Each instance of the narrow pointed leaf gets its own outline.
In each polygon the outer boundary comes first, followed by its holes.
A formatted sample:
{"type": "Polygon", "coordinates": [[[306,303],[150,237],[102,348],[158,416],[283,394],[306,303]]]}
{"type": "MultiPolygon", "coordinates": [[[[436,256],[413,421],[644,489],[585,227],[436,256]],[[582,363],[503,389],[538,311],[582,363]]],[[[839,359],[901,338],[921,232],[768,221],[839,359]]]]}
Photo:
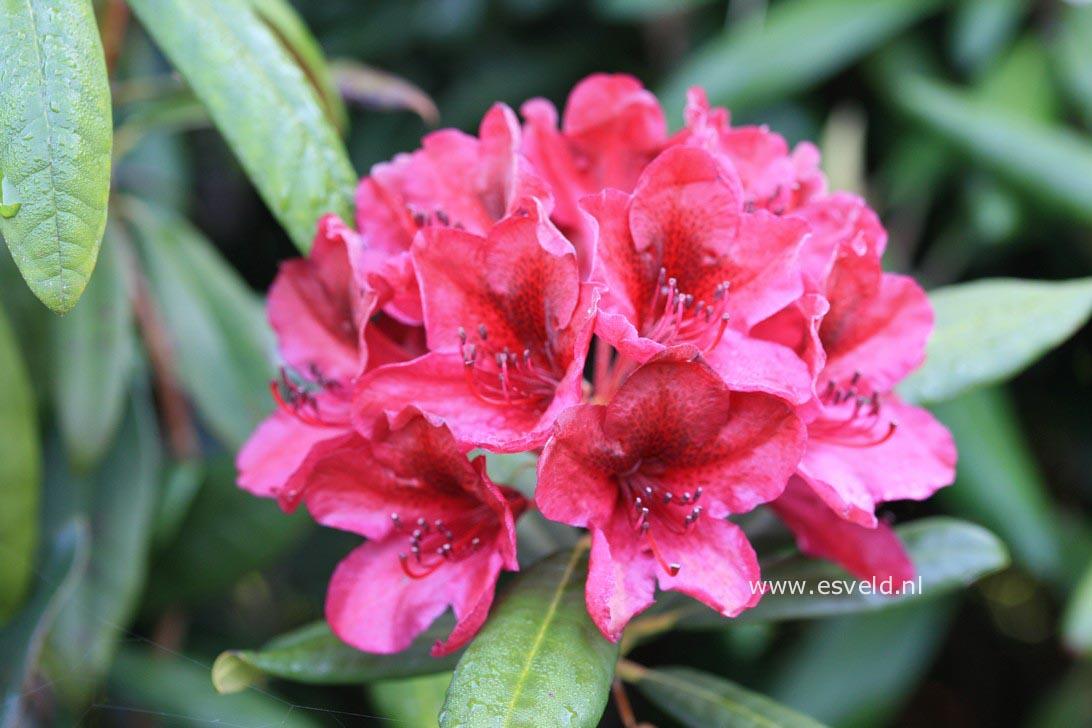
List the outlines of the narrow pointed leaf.
{"type": "Polygon", "coordinates": [[[929,342],[925,364],[899,385],[899,392],[906,399],[916,402],[941,402],[976,387],[1004,380],[1020,372],[1046,352],[1066,339],[1086,322],[1092,312],[1092,277],[1064,282],[1031,281],[1011,279],[989,279],[945,287],[931,292],[930,299],[936,312],[936,328],[929,342]]]}
{"type": "Polygon", "coordinates": [[[250,0],[259,17],[269,25],[301,67],[314,87],[330,120],[338,130],[344,133],[348,127],[348,115],[320,45],[297,12],[287,0],[250,0]]]}
{"type": "Polygon", "coordinates": [[[947,512],[971,519],[995,531],[1010,549],[1014,560],[1037,576],[1057,582],[1067,580],[1064,554],[1067,548],[1049,490],[1030,449],[1012,400],[1000,386],[974,390],[956,399],[933,406],[932,410],[939,420],[948,427],[959,446],[956,481],[954,485],[937,493],[937,498],[947,512]]]}
{"type": "Polygon", "coordinates": [[[681,117],[686,91],[692,85],[704,86],[712,103],[727,105],[734,110],[776,100],[824,79],[927,15],[943,3],[938,0],[790,0],[772,6],[764,17],[730,28],[697,50],[688,62],[671,76],[661,96],[668,113],[677,118],[681,117]]]}
{"type": "MultiPolygon", "coordinates": [[[[225,696],[217,693],[208,680],[208,669],[198,661],[174,652],[157,654],[138,648],[126,647],[119,652],[111,670],[110,681],[111,691],[124,706],[141,711],[147,711],[176,720],[170,725],[199,725],[212,724],[243,727],[276,726],[280,728],[316,728],[330,723],[322,720],[323,710],[311,717],[304,708],[266,692],[250,691],[237,695],[225,696]]],[[[109,706],[94,709],[108,715],[109,706]]]]}
{"type": "Polygon", "coordinates": [[[33,390],[12,328],[0,307],[0,378],[7,391],[0,401],[0,477],[4,498],[0,513],[0,625],[10,616],[22,600],[33,572],[38,534],[38,507],[41,484],[41,460],[36,409],[33,390]]]}
{"type": "Polygon", "coordinates": [[[395,110],[409,110],[414,112],[427,124],[434,126],[439,123],[440,115],[435,103],[427,93],[405,79],[352,60],[340,59],[332,64],[331,70],[339,91],[350,102],[364,109],[395,110]]]}
{"type": "Polygon", "coordinates": [[[1028,196],[1085,223],[1092,222],[1092,144],[1087,138],[1061,125],[1026,119],[1007,112],[1003,106],[977,100],[969,94],[927,77],[903,70],[900,61],[892,56],[890,61],[880,66],[887,70],[879,75],[879,82],[888,93],[891,103],[918,124],[932,132],[963,154],[997,175],[1028,196]]]}
{"type": "Polygon", "coordinates": [[[70,679],[58,682],[57,691],[74,705],[82,705],[106,673],[118,646],[125,638],[144,584],[151,541],[151,528],[156,502],[161,453],[155,413],[147,393],[134,394],[117,441],[94,474],[83,477],[64,472],[53,473],[47,488],[46,511],[52,518],[68,519],[74,513],[89,523],[91,544],[89,569],[49,632],[48,649],[51,664],[57,664],[70,679]]]}
{"type": "Polygon", "coordinates": [[[131,372],[136,345],[134,337],[128,278],[124,256],[128,254],[120,225],[112,220],[107,227],[106,243],[101,251],[96,277],[88,286],[80,303],[66,316],[53,321],[52,354],[55,370],[53,378],[53,401],[66,451],[76,469],[88,469],[96,463],[108,447],[120,423],[125,399],[125,387],[131,372]]]}
{"type": "Polygon", "coordinates": [[[306,683],[325,684],[360,684],[381,679],[410,677],[448,671],[457,663],[458,654],[436,659],[428,653],[438,639],[442,639],[452,630],[450,622],[445,620],[426,631],[407,650],[391,655],[380,655],[362,652],[344,643],[335,636],[325,622],[316,622],[281,636],[259,650],[233,650],[222,653],[213,665],[212,680],[217,690],[223,693],[237,692],[268,676],[306,683]]]}
{"type": "Polygon", "coordinates": [[[1087,127],[1092,127],[1092,43],[1088,42],[1092,35],[1092,7],[1067,2],[1061,21],[1057,25],[1058,36],[1053,46],[1053,53],[1064,87],[1080,113],[1087,127]]]}
{"type": "Polygon", "coordinates": [[[821,728],[821,724],[805,715],[779,704],[765,696],[718,677],[686,667],[669,667],[653,669],[639,668],[631,665],[620,673],[628,682],[632,682],[649,700],[686,726],[700,728],[821,728]]]}
{"type": "Polygon", "coordinates": [[[236,449],[247,439],[258,423],[274,408],[267,387],[272,374],[273,338],[260,301],[208,241],[182,217],[165,209],[129,201],[125,206],[147,264],[146,272],[159,313],[169,331],[182,385],[195,402],[199,413],[226,444],[236,449]]]}
{"type": "Polygon", "coordinates": [[[59,611],[64,607],[84,574],[87,564],[88,536],[86,524],[79,519],[62,527],[50,541],[50,551],[41,569],[41,579],[33,597],[12,623],[6,625],[0,632],[0,728],[17,728],[24,725],[24,688],[29,677],[37,667],[43,644],[49,628],[59,611]]]}
{"type": "Polygon", "coordinates": [[[584,595],[587,559],[581,547],[543,560],[517,578],[458,663],[439,721],[443,728],[472,725],[567,725],[576,728],[597,726],[606,704],[619,646],[606,641],[592,622],[586,610],[584,595]]]}
{"type": "Polygon", "coordinates": [[[110,91],[101,43],[90,0],[1,0],[0,5],[0,137],[0,229],[21,272],[35,295],[53,311],[63,314],[74,306],[92,274],[104,228],[110,180],[112,131],[110,91]]]}
{"type": "Polygon", "coordinates": [[[274,215],[301,250],[309,250],[318,218],[329,211],[348,219],[352,219],[352,196],[356,180],[344,147],[305,74],[249,0],[132,0],[131,6],[154,39],[209,110],[211,116],[274,215]]]}

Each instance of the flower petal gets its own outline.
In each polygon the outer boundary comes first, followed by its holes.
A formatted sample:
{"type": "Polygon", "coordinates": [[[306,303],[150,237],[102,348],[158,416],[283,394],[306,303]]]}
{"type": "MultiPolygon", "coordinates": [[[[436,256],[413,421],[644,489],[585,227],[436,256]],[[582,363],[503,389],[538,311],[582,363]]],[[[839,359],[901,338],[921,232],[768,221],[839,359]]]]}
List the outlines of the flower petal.
{"type": "Polygon", "coordinates": [[[880,520],[871,528],[843,519],[818,497],[803,479],[793,477],[783,495],[769,505],[795,534],[800,550],[807,555],[831,560],[839,564],[861,579],[892,579],[896,585],[914,578],[915,569],[905,549],[893,531],[880,520]]]}
{"type": "Polygon", "coordinates": [[[489,607],[502,561],[495,552],[485,551],[462,560],[445,564],[424,578],[410,578],[403,570],[398,555],[406,546],[399,537],[364,543],[339,564],[330,582],[326,602],[326,617],[334,633],[345,642],[363,651],[388,654],[402,651],[449,606],[453,606],[458,623],[447,643],[437,643],[432,652],[438,656],[456,650],[465,644],[483,623],[489,607]]]}
{"type": "Polygon", "coordinates": [[[343,428],[318,427],[306,424],[288,413],[279,410],[260,424],[238,453],[236,460],[239,486],[259,496],[268,497],[278,497],[294,474],[300,469],[313,447],[319,443],[342,436],[347,431],[343,428]]]}

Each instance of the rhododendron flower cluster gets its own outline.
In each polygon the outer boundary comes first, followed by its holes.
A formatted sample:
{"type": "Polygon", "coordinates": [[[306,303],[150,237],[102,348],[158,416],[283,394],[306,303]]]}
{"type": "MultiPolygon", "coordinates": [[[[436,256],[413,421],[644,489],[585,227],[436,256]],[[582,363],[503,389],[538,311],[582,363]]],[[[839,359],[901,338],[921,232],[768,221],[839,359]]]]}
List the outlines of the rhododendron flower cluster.
{"type": "Polygon", "coordinates": [[[745,534],[729,517],[766,505],[793,531],[803,552],[836,561],[859,577],[910,579],[914,565],[876,508],[887,501],[924,498],[953,480],[956,452],[948,432],[925,411],[900,401],[893,387],[922,361],[933,322],[928,298],[913,280],[881,270],[886,235],[875,214],[857,196],[827,191],[816,148],[806,143],[791,150],[781,137],[762,127],[736,127],[696,89],[688,97],[685,128],[670,136],[657,100],[632,77],[595,75],[576,86],[561,117],[544,99],[526,102],[520,115],[499,104],[484,117],[477,137],[446,129],[427,135],[421,149],[376,166],[358,187],[355,227],[333,217],[322,219],[309,257],[284,263],[268,297],[284,367],[272,390],[277,407],[238,456],[241,486],[290,510],[303,503],[318,522],[366,537],[333,573],[325,609],[332,628],[345,642],[371,652],[398,652],[450,607],[457,618],[453,633],[432,649],[439,656],[465,645],[487,618],[501,570],[517,570],[517,521],[529,511],[591,532],[586,598],[589,614],[607,639],[618,640],[629,619],[653,603],[657,589],[682,591],[728,617],[755,605],[760,596],[758,559],[745,534]],[[490,480],[481,452],[536,454],[538,483],[533,495],[490,480]]]}

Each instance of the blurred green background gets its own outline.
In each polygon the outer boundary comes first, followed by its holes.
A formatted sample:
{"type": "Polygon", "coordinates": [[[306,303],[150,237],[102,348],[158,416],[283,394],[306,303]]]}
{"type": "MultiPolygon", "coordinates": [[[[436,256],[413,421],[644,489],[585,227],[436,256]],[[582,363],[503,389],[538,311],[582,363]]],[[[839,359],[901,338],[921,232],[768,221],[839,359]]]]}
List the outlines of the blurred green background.
{"type": "MultiPolygon", "coordinates": [[[[0,253],[0,299],[21,341],[44,435],[43,553],[71,562],[89,558],[80,609],[64,611],[42,643],[42,671],[27,702],[31,719],[40,725],[282,725],[370,725],[385,717],[407,723],[438,694],[436,678],[332,688],[280,682],[228,698],[213,694],[208,669],[222,649],[253,646],[321,616],[325,581],[356,538],[316,528],[234,488],[233,452],[268,409],[269,342],[260,301],[281,260],[298,254],[202,111],[133,19],[127,28],[115,83],[115,123],[126,144],[116,157],[113,195],[133,225],[112,224],[86,301],[65,319],[55,319],[21,286],[7,253],[0,253]],[[72,514],[82,514],[98,549],[82,555],[66,541],[72,514]],[[174,352],[176,389],[162,387],[162,351],[174,352]],[[110,293],[112,280],[135,292],[133,309],[110,293]],[[96,327],[82,338],[74,333],[80,320],[96,327]]],[[[887,266],[916,275],[928,287],[989,276],[1068,280],[1092,273],[1092,7],[1052,0],[685,0],[372,0],[298,0],[294,3],[330,59],[352,61],[405,78],[434,100],[442,125],[473,131],[490,104],[545,96],[561,107],[569,88],[594,70],[632,72],[660,96],[677,127],[687,86],[703,84],[713,103],[730,107],[734,124],[764,123],[793,141],[818,142],[832,187],[861,193],[879,211],[891,235],[887,266]]],[[[1087,328],[1007,385],[982,389],[936,408],[960,445],[959,482],[930,501],[890,507],[899,521],[942,512],[980,523],[1001,535],[1012,551],[1014,565],[955,597],[868,616],[779,625],[730,626],[720,632],[677,632],[640,646],[631,658],[646,665],[684,662],[731,678],[832,725],[1092,726],[1092,339],[1087,328]]],[[[371,92],[350,105],[347,145],[357,172],[417,145],[430,128],[413,110],[373,108],[382,100],[371,92]]],[[[633,692],[637,717],[663,727],[674,723],[633,692]]],[[[349,86],[363,71],[349,64],[336,77],[349,86]]],[[[43,561],[37,581],[60,580],[43,561]]],[[[602,725],[621,725],[612,703],[602,725]]]]}

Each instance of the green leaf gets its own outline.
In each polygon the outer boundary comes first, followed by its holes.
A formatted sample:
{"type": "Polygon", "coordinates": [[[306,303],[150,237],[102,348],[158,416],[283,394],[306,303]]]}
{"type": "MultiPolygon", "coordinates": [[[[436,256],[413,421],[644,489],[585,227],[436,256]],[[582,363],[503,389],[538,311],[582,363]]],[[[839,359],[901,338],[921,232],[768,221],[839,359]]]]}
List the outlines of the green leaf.
{"type": "Polygon", "coordinates": [[[1028,7],[1026,0],[960,0],[952,16],[950,38],[951,53],[954,63],[963,71],[978,72],[989,66],[1012,40],[1028,7]]]}
{"type": "Polygon", "coordinates": [[[587,559],[583,548],[579,548],[547,558],[517,578],[458,664],[439,720],[441,726],[494,725],[539,725],[596,726],[606,704],[619,647],[604,639],[587,614],[584,596],[587,559]]]}
{"type": "Polygon", "coordinates": [[[1092,43],[1088,43],[1092,35],[1092,7],[1067,3],[1061,21],[1057,23],[1058,36],[1052,48],[1055,61],[1060,73],[1062,84],[1083,118],[1086,126],[1092,127],[1092,43]]]}
{"type": "Polygon", "coordinates": [[[608,19],[630,21],[642,21],[653,20],[661,16],[677,14],[683,11],[689,11],[710,4],[712,0],[596,0],[595,7],[599,15],[608,19]]]}
{"type": "Polygon", "coordinates": [[[179,364],[178,373],[183,386],[194,400],[199,412],[221,439],[234,450],[240,447],[274,406],[267,387],[272,374],[273,338],[260,301],[203,235],[176,213],[128,199],[122,209],[134,225],[146,262],[151,291],[158,305],[158,311],[169,330],[179,364]]]}
{"type": "Polygon", "coordinates": [[[192,86],[271,210],[301,250],[309,250],[318,218],[331,211],[350,221],[353,213],[352,196],[357,179],[337,132],[329,122],[312,85],[269,26],[257,14],[250,0],[131,0],[130,5],[166,55],[192,86]]]}
{"type": "Polygon", "coordinates": [[[665,622],[678,629],[700,630],[725,628],[731,624],[799,619],[812,619],[889,609],[908,603],[932,599],[968,586],[979,579],[1008,565],[1009,557],[1004,544],[988,530],[974,524],[946,517],[931,517],[901,525],[896,530],[915,566],[918,578],[908,585],[860,580],[833,563],[794,554],[762,567],[763,582],[791,585],[795,593],[767,593],[756,606],[730,622],[698,602],[683,596],[662,595],[663,606],[650,613],[648,620],[656,620],[661,630],[665,622]],[[890,593],[904,585],[906,594],[890,593]]]}
{"type": "Polygon", "coordinates": [[[132,104],[132,108],[125,108],[125,119],[115,132],[114,147],[114,159],[123,159],[132,151],[152,132],[178,132],[209,127],[211,123],[207,110],[187,87],[175,87],[165,90],[158,96],[132,104]]]}
{"type": "Polygon", "coordinates": [[[429,651],[436,641],[445,638],[452,628],[451,620],[442,620],[425,631],[407,650],[391,655],[381,655],[362,652],[344,643],[331,632],[326,622],[316,622],[281,636],[259,650],[233,650],[222,653],[213,665],[212,680],[217,690],[224,693],[237,692],[268,676],[314,684],[361,684],[380,679],[410,677],[448,671],[456,665],[458,654],[436,659],[430,656],[429,651]]]}
{"type": "Polygon", "coordinates": [[[67,679],[58,682],[58,691],[73,704],[82,704],[104,676],[136,608],[144,584],[150,545],[152,520],[155,510],[161,454],[156,416],[147,393],[135,393],[117,441],[96,472],[88,478],[56,472],[47,484],[46,513],[54,520],[67,520],[76,513],[90,524],[91,553],[88,571],[50,630],[48,642],[49,663],[60,667],[67,679]]]}
{"type": "Polygon", "coordinates": [[[947,511],[972,519],[996,531],[1011,549],[1015,560],[1036,575],[1056,580],[1064,577],[1064,543],[1058,528],[1058,519],[1047,488],[1022,431],[1013,403],[1001,388],[987,388],[974,391],[959,398],[933,407],[933,412],[951,431],[959,447],[956,483],[936,494],[947,511]]]}
{"type": "Polygon", "coordinates": [[[1090,563],[1080,580],[1066,607],[1062,622],[1062,632],[1063,640],[1067,647],[1078,654],[1085,655],[1092,654],[1092,563],[1090,563]]]}
{"type": "Polygon", "coordinates": [[[995,104],[981,101],[948,85],[905,70],[902,62],[893,56],[881,65],[880,83],[893,104],[908,117],[1029,196],[1085,223],[1092,221],[1092,144],[1084,137],[1063,126],[1022,118],[995,104]]]}
{"type": "Polygon", "coordinates": [[[3,488],[4,502],[0,512],[0,624],[12,614],[24,596],[32,573],[37,540],[38,506],[41,484],[41,458],[34,394],[12,329],[4,312],[0,308],[0,379],[7,391],[0,400],[0,482],[3,488]]]}
{"type": "Polygon", "coordinates": [[[683,66],[670,77],[661,96],[668,113],[680,118],[688,88],[694,84],[705,87],[711,103],[728,105],[733,111],[774,101],[823,80],[926,16],[942,4],[941,0],[789,0],[773,5],[764,17],[727,30],[697,50],[683,66]]]}
{"type": "Polygon", "coordinates": [[[303,510],[287,516],[272,500],[259,498],[237,487],[234,463],[230,458],[219,458],[209,462],[206,478],[178,529],[180,537],[157,554],[150,571],[145,606],[150,612],[157,612],[176,604],[196,604],[228,589],[246,574],[264,568],[302,538],[312,523],[303,510]]]}
{"type": "Polygon", "coordinates": [[[685,725],[695,728],[821,728],[821,724],[796,711],[781,705],[760,694],[718,677],[686,667],[643,668],[630,663],[624,663],[618,672],[624,679],[633,683],[652,702],[685,725]]]}
{"type": "Polygon", "coordinates": [[[165,475],[162,492],[155,519],[153,541],[158,548],[168,546],[177,536],[184,519],[195,499],[205,478],[204,462],[197,460],[183,460],[170,465],[165,475]]]}
{"type": "Polygon", "coordinates": [[[899,386],[898,391],[905,399],[915,402],[938,402],[950,399],[975,387],[1001,381],[1017,374],[1043,354],[1063,341],[1084,324],[1092,313],[1092,277],[1064,282],[1029,281],[1014,279],[988,279],[941,288],[929,293],[936,315],[936,328],[928,344],[925,363],[899,386]]]}
{"type": "Polygon", "coordinates": [[[90,0],[1,0],[0,5],[0,145],[0,229],[21,272],[34,294],[56,313],[64,314],[76,304],[92,273],[105,225],[110,182],[112,130],[110,92],[102,47],[90,0]]]}
{"type": "Polygon", "coordinates": [[[451,679],[450,671],[440,674],[401,680],[380,681],[369,686],[368,691],[376,711],[381,716],[408,728],[435,728],[451,679]]]}
{"type": "Polygon", "coordinates": [[[339,131],[346,132],[349,124],[348,114],[325,58],[321,47],[297,12],[287,0],[249,0],[258,14],[276,34],[301,67],[314,87],[330,120],[339,131]]]}
{"type": "Polygon", "coordinates": [[[24,688],[29,678],[36,669],[46,634],[57,614],[72,595],[87,566],[87,528],[84,522],[75,520],[59,530],[50,543],[50,551],[41,571],[40,585],[31,600],[13,622],[0,631],[0,728],[16,728],[25,724],[23,718],[24,688]]]}
{"type": "Polygon", "coordinates": [[[95,280],[89,284],[81,301],[68,316],[52,321],[52,358],[55,368],[52,379],[53,403],[66,452],[77,469],[85,470],[93,466],[109,446],[120,423],[125,399],[125,390],[132,368],[136,346],[133,328],[127,265],[127,241],[122,239],[124,232],[118,223],[111,221],[108,225],[95,280]]]}
{"type": "Polygon", "coordinates": [[[953,612],[952,605],[942,601],[922,602],[871,614],[848,616],[814,623],[802,633],[796,634],[780,655],[777,666],[761,687],[772,699],[803,712],[828,725],[850,728],[893,724],[900,706],[914,690],[944,641],[953,612]]]}
{"type": "Polygon", "coordinates": [[[803,594],[766,594],[756,607],[739,616],[742,621],[812,618],[885,609],[915,601],[937,597],[973,584],[982,577],[1005,568],[1010,561],[1006,546],[994,535],[980,526],[946,517],[924,518],[898,527],[896,531],[916,567],[917,581],[907,586],[905,595],[876,594],[880,590],[892,591],[880,581],[873,590],[872,583],[859,581],[832,563],[796,556],[763,569],[763,580],[767,582],[804,582],[803,594]],[[853,593],[821,594],[822,589],[830,591],[836,586],[847,591],[852,587],[853,593]],[[868,594],[861,590],[862,583],[869,583],[868,594]]]}
{"type": "Polygon", "coordinates": [[[276,726],[280,728],[313,728],[327,724],[308,718],[302,708],[270,693],[254,691],[228,696],[218,694],[208,680],[208,669],[193,659],[174,653],[153,654],[147,651],[128,647],[119,651],[112,668],[110,678],[111,691],[127,706],[164,715],[170,725],[216,724],[241,727],[276,726]]]}

